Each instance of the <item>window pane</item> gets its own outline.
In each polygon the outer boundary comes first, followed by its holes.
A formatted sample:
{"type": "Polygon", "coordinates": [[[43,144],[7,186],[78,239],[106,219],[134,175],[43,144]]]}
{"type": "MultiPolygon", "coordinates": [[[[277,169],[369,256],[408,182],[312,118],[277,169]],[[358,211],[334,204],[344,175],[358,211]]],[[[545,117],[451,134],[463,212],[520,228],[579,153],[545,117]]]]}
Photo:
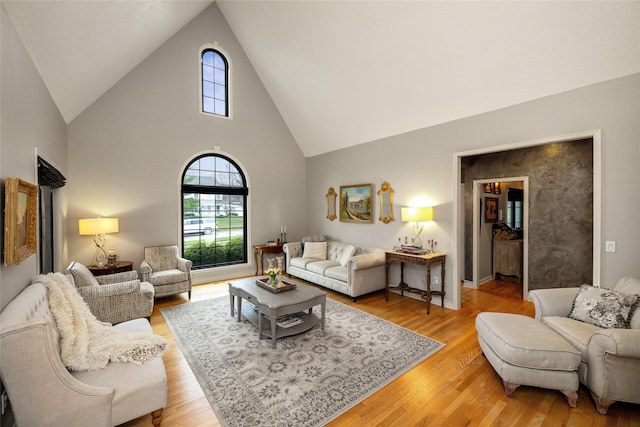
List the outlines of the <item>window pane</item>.
{"type": "Polygon", "coordinates": [[[215,113],[214,99],[212,98],[207,97],[203,97],[203,111],[210,113],[215,113]]]}
{"type": "Polygon", "coordinates": [[[214,85],[215,91],[215,95],[214,97],[218,100],[226,101],[226,88],[222,85],[216,84],[214,85]]]}
{"type": "Polygon", "coordinates": [[[219,100],[215,99],[217,100],[214,100],[214,113],[220,115],[226,116],[226,105],[225,101],[219,100]]]}
{"type": "Polygon", "coordinates": [[[213,64],[215,68],[222,69],[226,69],[226,64],[220,54],[216,53],[214,53],[213,58],[213,64]]]}
{"type": "Polygon", "coordinates": [[[202,60],[203,64],[208,64],[206,65],[213,66],[214,64],[214,52],[209,50],[210,51],[205,51],[202,56],[202,60]]]}
{"type": "Polygon", "coordinates": [[[207,81],[203,82],[203,96],[214,98],[214,84],[210,82],[205,82],[207,81]]]}
{"type": "Polygon", "coordinates": [[[215,69],[214,70],[214,81],[219,84],[226,85],[226,70],[222,70],[217,68],[215,69]]]}
{"type": "Polygon", "coordinates": [[[202,74],[203,80],[206,81],[212,82],[214,78],[214,70],[213,68],[209,66],[203,65],[202,74]]]}

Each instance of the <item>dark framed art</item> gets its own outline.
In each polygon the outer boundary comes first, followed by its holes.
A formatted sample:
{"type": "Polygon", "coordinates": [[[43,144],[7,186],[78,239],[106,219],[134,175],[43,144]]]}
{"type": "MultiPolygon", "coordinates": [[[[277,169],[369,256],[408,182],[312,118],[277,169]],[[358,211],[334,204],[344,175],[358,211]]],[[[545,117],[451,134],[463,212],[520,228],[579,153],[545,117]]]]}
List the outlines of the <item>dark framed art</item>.
{"type": "Polygon", "coordinates": [[[495,198],[487,197],[485,200],[485,223],[494,223],[498,221],[498,207],[499,199],[495,198]]]}

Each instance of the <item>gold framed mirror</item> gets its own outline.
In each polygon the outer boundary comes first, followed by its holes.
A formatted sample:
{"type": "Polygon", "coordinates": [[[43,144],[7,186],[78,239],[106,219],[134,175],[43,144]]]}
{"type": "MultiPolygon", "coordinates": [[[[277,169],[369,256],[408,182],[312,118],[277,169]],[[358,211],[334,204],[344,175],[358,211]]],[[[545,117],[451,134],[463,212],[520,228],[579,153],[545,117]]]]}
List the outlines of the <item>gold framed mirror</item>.
{"type": "Polygon", "coordinates": [[[36,253],[36,249],[37,239],[36,235],[37,221],[37,186],[17,178],[11,178],[7,177],[5,180],[5,223],[4,246],[4,265],[7,266],[19,263],[30,256],[36,253]]]}
{"type": "Polygon", "coordinates": [[[337,218],[336,213],[336,202],[337,194],[333,187],[329,187],[327,194],[325,195],[327,204],[327,213],[326,218],[332,221],[337,218]]]}
{"type": "Polygon", "coordinates": [[[380,205],[379,216],[379,220],[386,224],[394,220],[393,211],[393,203],[392,203],[394,191],[389,183],[385,181],[382,185],[380,189],[377,193],[379,197],[380,205]]]}

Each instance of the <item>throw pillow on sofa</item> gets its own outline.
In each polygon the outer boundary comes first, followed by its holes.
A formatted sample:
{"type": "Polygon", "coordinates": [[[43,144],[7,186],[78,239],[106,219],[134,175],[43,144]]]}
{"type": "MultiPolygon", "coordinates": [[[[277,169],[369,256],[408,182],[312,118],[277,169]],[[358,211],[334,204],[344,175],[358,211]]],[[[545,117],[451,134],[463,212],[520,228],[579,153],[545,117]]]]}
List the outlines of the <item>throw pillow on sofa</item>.
{"type": "Polygon", "coordinates": [[[343,267],[346,267],[351,257],[355,255],[356,249],[354,246],[350,245],[345,248],[344,247],[343,253],[340,259],[340,262],[343,267]]]}
{"type": "Polygon", "coordinates": [[[323,260],[326,260],[327,246],[327,241],[323,242],[306,242],[304,247],[303,258],[311,258],[323,260]]]}
{"type": "Polygon", "coordinates": [[[626,294],[604,288],[599,288],[588,285],[582,285],[579,292],[574,301],[573,309],[569,317],[573,319],[605,328],[628,328],[629,322],[640,297],[634,294],[626,294]]]}

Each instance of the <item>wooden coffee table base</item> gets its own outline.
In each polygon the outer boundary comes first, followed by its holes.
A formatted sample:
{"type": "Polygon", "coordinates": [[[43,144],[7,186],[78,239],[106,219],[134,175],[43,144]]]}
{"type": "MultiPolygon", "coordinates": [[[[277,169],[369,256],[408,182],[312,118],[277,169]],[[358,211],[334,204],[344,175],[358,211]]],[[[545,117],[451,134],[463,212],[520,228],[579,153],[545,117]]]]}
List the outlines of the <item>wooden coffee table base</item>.
{"type": "Polygon", "coordinates": [[[261,288],[255,283],[255,278],[229,282],[230,309],[232,317],[236,313],[238,322],[244,317],[258,328],[259,340],[263,335],[272,339],[273,348],[276,348],[276,339],[305,332],[319,324],[324,329],[326,293],[318,289],[303,284],[299,284],[296,289],[289,291],[275,294],[261,288]],[[287,328],[279,327],[276,322],[278,318],[286,315],[294,315],[302,320],[300,324],[287,328]],[[321,314],[320,319],[312,313],[313,307],[317,305],[321,305],[321,314]],[[243,299],[253,304],[258,310],[254,310],[251,306],[242,306],[243,299]],[[263,318],[267,320],[268,324],[264,322],[263,318]],[[308,309],[308,313],[303,312],[308,309]]]}

